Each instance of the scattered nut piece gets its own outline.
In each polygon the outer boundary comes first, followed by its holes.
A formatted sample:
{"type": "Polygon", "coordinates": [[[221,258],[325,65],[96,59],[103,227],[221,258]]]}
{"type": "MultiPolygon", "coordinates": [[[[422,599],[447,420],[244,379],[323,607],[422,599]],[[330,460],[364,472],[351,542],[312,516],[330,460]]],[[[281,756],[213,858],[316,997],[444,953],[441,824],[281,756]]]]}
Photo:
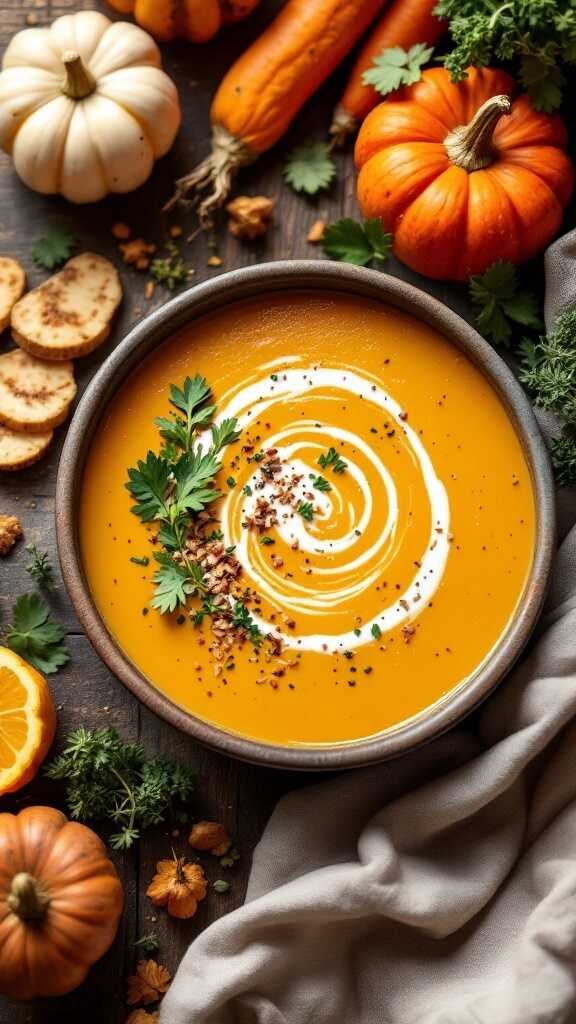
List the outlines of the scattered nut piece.
{"type": "Polygon", "coordinates": [[[222,266],[223,261],[218,255],[213,255],[208,258],[207,262],[207,266],[214,267],[218,267],[222,266]]]}
{"type": "Polygon", "coordinates": [[[169,230],[169,233],[172,238],[180,237],[183,233],[183,228],[179,225],[172,225],[169,230]]]}
{"type": "Polygon", "coordinates": [[[210,821],[200,821],[195,824],[192,829],[189,838],[189,843],[195,849],[201,851],[208,851],[215,856],[223,856],[228,852],[232,844],[229,836],[224,826],[219,823],[210,821]]]}
{"type": "Polygon", "coordinates": [[[48,448],[53,438],[53,431],[49,430],[43,433],[29,434],[12,430],[0,424],[0,471],[15,471],[26,468],[40,459],[48,448]]]}
{"type": "Polygon", "coordinates": [[[57,361],[84,355],[96,348],[108,337],[113,316],[122,298],[122,288],[116,268],[110,261],[98,255],[86,252],[69,260],[62,270],[23,297],[12,309],[11,322],[13,338],[20,346],[39,358],[57,361]]]}
{"type": "Polygon", "coordinates": [[[0,556],[4,556],[8,554],[14,546],[17,540],[21,538],[23,534],[21,525],[17,517],[0,515],[0,556]]]}
{"type": "Polygon", "coordinates": [[[147,242],[141,238],[137,238],[122,244],[119,246],[124,262],[127,264],[135,266],[137,270],[144,270],[148,268],[150,264],[150,257],[156,250],[156,245],[147,242]]]}
{"type": "Polygon", "coordinates": [[[12,308],[21,297],[26,287],[26,278],[25,271],[17,261],[9,257],[1,256],[0,261],[0,333],[9,325],[12,308]]]}
{"type": "Polygon", "coordinates": [[[153,297],[156,285],[156,282],[153,280],[149,280],[146,285],[145,292],[145,297],[149,302],[153,297]]]}
{"type": "Polygon", "coordinates": [[[122,222],[118,222],[113,225],[111,231],[112,235],[117,239],[121,241],[127,241],[131,236],[131,231],[130,227],[126,224],[122,222]]]}
{"type": "Polygon", "coordinates": [[[314,244],[317,244],[323,240],[326,228],[326,222],[319,219],[314,222],[309,231],[307,237],[307,241],[314,244]]]}
{"type": "Polygon", "coordinates": [[[252,240],[265,234],[272,219],[275,201],[265,196],[240,196],[228,203],[226,209],[230,216],[227,228],[234,237],[244,240],[252,240]]]}
{"type": "Polygon", "coordinates": [[[128,987],[127,1004],[132,1005],[139,1004],[146,1005],[158,1001],[167,990],[169,986],[171,978],[170,974],[166,968],[160,965],[153,959],[139,961],[137,966],[136,973],[128,978],[128,987]]]}
{"type": "Polygon", "coordinates": [[[0,423],[14,431],[22,431],[28,433],[44,433],[63,422],[67,415],[69,407],[77,392],[72,362],[53,363],[38,359],[19,348],[0,355],[0,423]]]}

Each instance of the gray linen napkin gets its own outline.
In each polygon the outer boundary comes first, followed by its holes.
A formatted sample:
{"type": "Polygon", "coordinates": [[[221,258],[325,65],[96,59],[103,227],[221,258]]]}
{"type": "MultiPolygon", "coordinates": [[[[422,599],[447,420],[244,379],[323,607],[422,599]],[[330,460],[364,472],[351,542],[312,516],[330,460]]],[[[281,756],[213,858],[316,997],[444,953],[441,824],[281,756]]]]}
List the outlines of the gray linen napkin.
{"type": "MultiPolygon", "coordinates": [[[[576,525],[576,506],[572,502],[571,527],[558,552],[547,608],[531,652],[483,707],[475,736],[460,728],[403,760],[343,775],[282,799],[255,853],[246,905],[212,925],[192,944],[163,1003],[160,1024],[576,1024],[576,770],[576,525]]],[[[560,310],[576,302],[575,231],[551,246],[546,257],[547,288],[546,317],[549,327],[560,310]]]]}

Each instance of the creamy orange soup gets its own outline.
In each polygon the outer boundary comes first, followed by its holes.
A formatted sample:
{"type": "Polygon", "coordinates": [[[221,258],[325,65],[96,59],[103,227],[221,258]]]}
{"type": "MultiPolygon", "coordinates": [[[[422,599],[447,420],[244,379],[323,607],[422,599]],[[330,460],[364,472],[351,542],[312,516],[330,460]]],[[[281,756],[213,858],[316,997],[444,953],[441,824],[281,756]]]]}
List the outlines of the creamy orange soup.
{"type": "Polygon", "coordinates": [[[383,304],[343,295],[290,293],[237,303],[193,323],[144,361],[113,399],[93,441],[84,477],[80,524],[83,559],[93,597],[111,633],[135,665],[177,704],[221,728],[266,742],[289,745],[344,742],[374,735],[422,713],[473,676],[507,629],[525,587],[534,552],[535,512],[531,476],[516,433],[497,394],[469,360],[430,326],[383,304]],[[281,658],[247,642],[218,668],[211,650],[211,622],[194,627],[187,614],[162,615],[150,608],[158,542],[154,524],[143,525],[131,511],[131,499],[126,490],[127,468],[160,446],[155,417],[168,415],[169,385],[200,373],[210,383],[220,418],[238,416],[242,439],[224,450],[218,482],[224,494],[216,507],[224,538],[243,567],[238,585],[256,595],[249,608],[262,633],[282,638],[281,658]],[[313,517],[307,520],[293,505],[279,506],[278,525],[264,531],[248,529],[258,496],[269,495],[276,482],[266,481],[253,454],[276,447],[284,467],[298,482],[296,498],[313,506],[313,517]],[[332,446],[345,466],[318,463],[332,446]],[[317,490],[312,480],[321,474],[330,490],[317,490]],[[130,558],[150,559],[145,567],[130,558]]]}

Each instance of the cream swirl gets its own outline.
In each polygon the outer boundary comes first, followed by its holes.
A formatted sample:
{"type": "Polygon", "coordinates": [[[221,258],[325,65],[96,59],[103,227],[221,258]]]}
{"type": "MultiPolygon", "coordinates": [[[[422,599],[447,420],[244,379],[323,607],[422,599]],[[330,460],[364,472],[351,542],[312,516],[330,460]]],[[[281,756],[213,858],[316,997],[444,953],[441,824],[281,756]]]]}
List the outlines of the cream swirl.
{"type": "MultiPolygon", "coordinates": [[[[285,647],[305,651],[350,650],[374,641],[374,636],[409,623],[434,595],[442,579],[449,551],[450,508],[446,491],[416,430],[408,423],[403,410],[379,382],[345,367],[285,368],[274,374],[275,363],[262,368],[268,373],[221,400],[218,422],[228,417],[236,417],[243,432],[249,429],[280,403],[288,407],[289,421],[266,439],[266,448],[276,448],[284,470],[295,478],[294,498],[303,500],[310,491],[310,478],[319,472],[318,457],[330,445],[337,445],[346,461],[346,488],[354,487],[356,501],[344,498],[340,475],[330,474],[330,491],[314,493],[315,516],[311,522],[280,509],[275,535],[283,545],[319,557],[312,576],[299,581],[273,571],[250,531],[242,528],[242,522],[253,514],[258,497],[272,498],[276,487],[274,480],[261,480],[257,462],[242,494],[231,492],[224,501],[222,527],[226,545],[236,545],[236,554],[254,590],[278,609],[298,616],[298,631],[283,633],[285,647]],[[333,399],[352,398],[371,404],[393,422],[422,481],[428,498],[430,528],[425,548],[419,555],[411,581],[361,627],[337,632],[318,632],[318,618],[345,611],[348,603],[376,585],[403,540],[399,532],[399,501],[393,473],[366,439],[352,429],[305,418],[305,402],[312,396],[326,402],[327,420],[333,412],[333,399]],[[382,527],[368,546],[362,541],[375,517],[382,515],[382,527]],[[343,566],[335,557],[348,552],[350,557],[343,566]],[[368,470],[375,475],[372,483],[367,479],[368,470]]],[[[274,631],[274,625],[253,612],[254,619],[264,632],[274,631]]]]}

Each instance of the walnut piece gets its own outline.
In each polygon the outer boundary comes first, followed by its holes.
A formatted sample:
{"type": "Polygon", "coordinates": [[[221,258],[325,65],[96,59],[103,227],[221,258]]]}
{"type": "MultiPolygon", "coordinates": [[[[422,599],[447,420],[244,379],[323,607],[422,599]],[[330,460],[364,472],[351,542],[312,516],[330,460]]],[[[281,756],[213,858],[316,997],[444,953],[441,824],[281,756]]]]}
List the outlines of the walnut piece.
{"type": "Polygon", "coordinates": [[[244,240],[252,240],[265,234],[272,219],[275,201],[265,196],[239,196],[228,204],[226,208],[230,216],[227,228],[234,237],[244,240]]]}
{"type": "Polygon", "coordinates": [[[210,821],[200,821],[195,824],[192,829],[189,838],[189,843],[195,849],[201,851],[208,851],[215,856],[224,856],[229,850],[231,846],[231,840],[224,826],[219,823],[210,821]]]}
{"type": "Polygon", "coordinates": [[[5,556],[11,551],[17,540],[21,538],[23,534],[22,528],[17,517],[0,515],[0,556],[5,556]]]}

